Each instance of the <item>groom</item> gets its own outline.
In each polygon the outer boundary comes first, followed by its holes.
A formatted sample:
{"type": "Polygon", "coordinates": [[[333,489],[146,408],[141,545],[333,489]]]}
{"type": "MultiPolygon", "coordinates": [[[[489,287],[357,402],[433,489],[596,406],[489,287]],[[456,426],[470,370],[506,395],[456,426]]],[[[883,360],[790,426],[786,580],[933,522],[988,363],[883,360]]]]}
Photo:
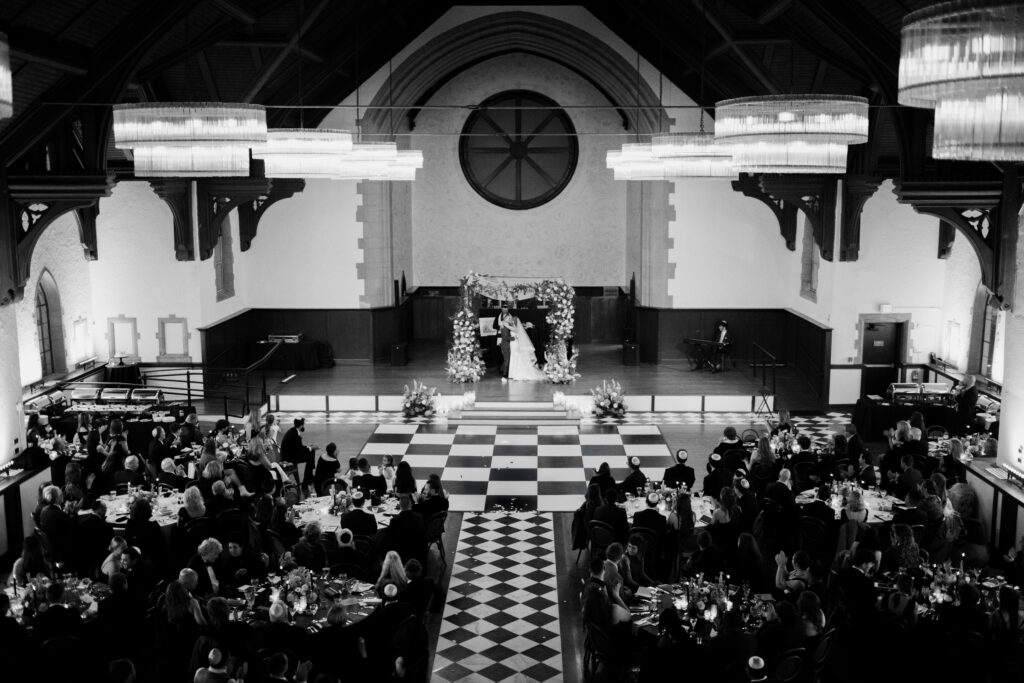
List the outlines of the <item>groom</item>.
{"type": "Polygon", "coordinates": [[[500,370],[502,382],[507,382],[511,353],[510,343],[514,337],[512,330],[514,326],[514,322],[507,306],[503,305],[496,322],[499,349],[502,355],[500,370]]]}

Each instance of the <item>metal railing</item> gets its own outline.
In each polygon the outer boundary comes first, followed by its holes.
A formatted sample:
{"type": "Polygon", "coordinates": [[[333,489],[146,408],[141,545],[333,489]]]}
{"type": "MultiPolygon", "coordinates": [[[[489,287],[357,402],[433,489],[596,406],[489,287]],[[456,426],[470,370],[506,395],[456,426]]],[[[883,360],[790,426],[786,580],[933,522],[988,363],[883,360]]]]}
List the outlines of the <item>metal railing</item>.
{"type": "Polygon", "coordinates": [[[143,387],[158,388],[175,397],[183,397],[190,406],[195,400],[222,402],[224,417],[246,417],[254,407],[263,406],[268,400],[266,372],[264,367],[276,351],[280,348],[281,342],[277,342],[260,358],[248,366],[235,368],[213,368],[203,364],[163,364],[139,363],[142,383],[93,381],[79,377],[53,385],[37,396],[84,387],[143,387]]]}
{"type": "Polygon", "coordinates": [[[755,380],[758,378],[760,370],[760,377],[762,385],[762,389],[770,389],[772,395],[776,395],[776,368],[778,364],[777,357],[754,341],[751,345],[751,363],[755,380]],[[768,382],[769,376],[770,369],[770,386],[768,382]]]}

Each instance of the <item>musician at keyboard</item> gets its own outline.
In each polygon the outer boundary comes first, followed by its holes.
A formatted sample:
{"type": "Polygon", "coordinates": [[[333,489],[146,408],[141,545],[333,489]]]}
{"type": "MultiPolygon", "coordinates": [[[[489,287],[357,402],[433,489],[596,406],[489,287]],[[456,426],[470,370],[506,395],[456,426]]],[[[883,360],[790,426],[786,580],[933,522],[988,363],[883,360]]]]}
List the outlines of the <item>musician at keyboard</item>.
{"type": "Polygon", "coordinates": [[[726,320],[720,320],[717,326],[715,335],[713,340],[716,344],[712,355],[713,373],[721,372],[723,368],[723,361],[726,354],[732,343],[732,338],[728,330],[728,324],[726,320]]]}
{"type": "Polygon", "coordinates": [[[685,338],[684,342],[692,347],[694,354],[691,358],[692,370],[696,371],[704,369],[709,369],[714,373],[722,371],[724,357],[732,344],[732,338],[728,331],[727,321],[722,320],[718,322],[715,333],[711,339],[685,338]]]}

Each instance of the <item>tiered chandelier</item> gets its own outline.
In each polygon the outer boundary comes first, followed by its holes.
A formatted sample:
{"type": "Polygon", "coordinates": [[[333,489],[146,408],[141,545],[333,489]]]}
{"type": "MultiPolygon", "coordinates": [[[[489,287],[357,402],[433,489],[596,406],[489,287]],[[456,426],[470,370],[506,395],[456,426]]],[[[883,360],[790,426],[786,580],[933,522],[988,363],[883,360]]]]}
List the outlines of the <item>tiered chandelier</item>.
{"type": "Polygon", "coordinates": [[[235,103],[184,102],[180,103],[147,103],[114,105],[113,122],[115,148],[132,150],[136,177],[160,177],[249,176],[249,153],[252,147],[267,143],[266,110],[260,105],[235,103]]]}
{"type": "Polygon", "coordinates": [[[717,102],[715,138],[732,151],[737,170],[753,173],[846,173],[847,145],[865,143],[868,138],[868,103],[865,98],[852,96],[803,94],[747,97],[717,102]]]}
{"type": "Polygon", "coordinates": [[[1024,3],[988,0],[958,0],[944,3],[908,14],[903,22],[898,82],[898,99],[901,104],[935,109],[932,157],[940,159],[1024,161],[1024,3]]]}
{"type": "Polygon", "coordinates": [[[0,32],[0,119],[10,118],[13,114],[13,97],[12,74],[9,50],[9,46],[6,34],[0,32]]]}
{"type": "Polygon", "coordinates": [[[299,129],[273,129],[268,131],[266,144],[253,149],[253,158],[263,159],[265,176],[269,178],[339,178],[342,156],[353,149],[352,135],[349,131],[328,129],[299,129]]]}

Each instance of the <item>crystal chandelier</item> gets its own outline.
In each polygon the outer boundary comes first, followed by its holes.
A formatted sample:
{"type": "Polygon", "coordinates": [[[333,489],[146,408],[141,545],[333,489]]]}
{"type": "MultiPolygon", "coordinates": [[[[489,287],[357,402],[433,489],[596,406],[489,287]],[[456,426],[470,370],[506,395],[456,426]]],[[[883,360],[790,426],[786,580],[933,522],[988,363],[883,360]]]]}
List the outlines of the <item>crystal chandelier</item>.
{"type": "Polygon", "coordinates": [[[12,75],[8,42],[6,34],[0,32],[0,119],[10,118],[13,113],[13,98],[12,75]]]}
{"type": "Polygon", "coordinates": [[[668,177],[733,177],[737,175],[731,151],[716,142],[714,134],[703,131],[703,109],[701,115],[701,130],[697,133],[673,133],[654,136],[651,144],[653,156],[662,160],[668,177]]]}
{"type": "Polygon", "coordinates": [[[200,176],[249,176],[249,149],[267,142],[265,109],[261,105],[214,103],[141,103],[115,105],[113,110],[115,147],[132,150],[135,164],[135,173],[137,177],[200,176]]]}
{"type": "Polygon", "coordinates": [[[847,145],[865,143],[868,138],[868,104],[865,98],[852,96],[803,94],[747,97],[721,101],[716,106],[715,138],[733,152],[735,168],[745,172],[776,173],[845,173],[846,167],[847,145]]]}
{"type": "Polygon", "coordinates": [[[253,158],[263,159],[265,163],[265,176],[269,178],[337,178],[341,173],[341,160],[343,155],[354,147],[351,133],[343,130],[323,129],[273,129],[268,131],[266,144],[252,149],[253,158]]]}
{"type": "Polygon", "coordinates": [[[898,78],[898,99],[901,104],[935,109],[933,158],[1009,161],[1024,161],[1024,5],[1003,0],[960,1],[943,3],[906,15],[901,33],[901,51],[898,78]]]}

